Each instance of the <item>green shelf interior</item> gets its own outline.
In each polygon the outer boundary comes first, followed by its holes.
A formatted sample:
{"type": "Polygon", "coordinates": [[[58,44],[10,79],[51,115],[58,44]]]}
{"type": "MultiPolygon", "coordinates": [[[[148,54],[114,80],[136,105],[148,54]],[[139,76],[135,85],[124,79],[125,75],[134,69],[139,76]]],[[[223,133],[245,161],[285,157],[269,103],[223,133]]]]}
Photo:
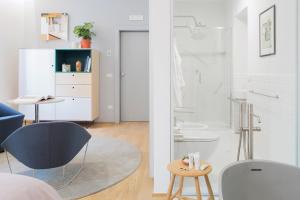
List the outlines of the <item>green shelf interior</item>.
{"type": "Polygon", "coordinates": [[[62,72],[62,66],[63,64],[67,64],[71,65],[71,72],[76,72],[76,63],[78,60],[80,61],[82,65],[81,72],[84,72],[84,70],[86,63],[87,56],[91,57],[91,50],[89,49],[82,50],[64,49],[57,49],[55,53],[56,53],[56,61],[55,66],[56,72],[62,72]]]}

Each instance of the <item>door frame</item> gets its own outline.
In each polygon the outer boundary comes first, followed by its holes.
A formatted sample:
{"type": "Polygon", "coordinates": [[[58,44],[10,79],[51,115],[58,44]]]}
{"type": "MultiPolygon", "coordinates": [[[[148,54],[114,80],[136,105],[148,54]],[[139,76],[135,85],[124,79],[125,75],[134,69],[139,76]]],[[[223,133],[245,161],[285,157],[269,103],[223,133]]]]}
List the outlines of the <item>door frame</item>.
{"type": "MultiPolygon", "coordinates": [[[[121,33],[124,32],[145,32],[149,33],[149,28],[146,26],[137,27],[133,27],[129,26],[130,27],[121,27],[117,29],[115,39],[115,51],[116,49],[115,59],[116,61],[114,70],[115,74],[114,85],[115,86],[114,91],[114,117],[114,122],[116,123],[120,123],[121,119],[121,79],[121,74],[120,76],[121,70],[121,33]]],[[[149,82],[150,80],[150,72],[149,74],[149,82]]]]}
{"type": "Polygon", "coordinates": [[[296,78],[297,86],[296,93],[297,91],[296,97],[297,99],[296,104],[297,107],[296,124],[296,163],[299,168],[300,166],[300,56],[299,58],[300,54],[300,0],[297,0],[297,13],[297,37],[297,69],[296,78]]]}

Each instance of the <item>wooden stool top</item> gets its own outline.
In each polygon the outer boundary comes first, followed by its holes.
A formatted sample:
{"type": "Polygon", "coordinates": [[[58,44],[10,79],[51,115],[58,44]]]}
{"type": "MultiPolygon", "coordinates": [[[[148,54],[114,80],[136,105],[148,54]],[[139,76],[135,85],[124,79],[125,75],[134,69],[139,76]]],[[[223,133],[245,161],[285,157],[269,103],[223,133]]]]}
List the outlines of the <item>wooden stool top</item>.
{"type": "Polygon", "coordinates": [[[210,165],[204,170],[203,171],[199,170],[195,170],[194,168],[190,170],[188,166],[183,163],[182,160],[175,160],[170,163],[167,168],[171,173],[178,176],[189,177],[196,177],[208,175],[212,170],[212,166],[210,165]]]}

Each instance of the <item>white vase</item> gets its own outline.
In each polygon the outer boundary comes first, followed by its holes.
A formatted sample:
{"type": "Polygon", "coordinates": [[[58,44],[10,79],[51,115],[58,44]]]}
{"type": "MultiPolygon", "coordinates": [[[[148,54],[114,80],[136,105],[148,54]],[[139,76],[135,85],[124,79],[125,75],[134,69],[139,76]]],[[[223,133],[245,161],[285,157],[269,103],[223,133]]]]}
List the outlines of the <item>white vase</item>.
{"type": "Polygon", "coordinates": [[[71,42],[71,48],[75,49],[79,48],[80,44],[77,42],[71,42]]]}

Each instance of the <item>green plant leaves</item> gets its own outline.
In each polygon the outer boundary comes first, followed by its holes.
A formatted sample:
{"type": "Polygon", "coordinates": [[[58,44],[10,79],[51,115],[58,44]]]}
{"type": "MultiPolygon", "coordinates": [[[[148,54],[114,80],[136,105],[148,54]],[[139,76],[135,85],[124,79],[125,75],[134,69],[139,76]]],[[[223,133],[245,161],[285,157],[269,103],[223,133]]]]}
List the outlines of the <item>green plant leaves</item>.
{"type": "Polygon", "coordinates": [[[92,31],[91,30],[94,26],[92,22],[86,22],[82,25],[79,25],[75,26],[73,32],[78,38],[90,39],[93,37],[91,36],[96,36],[96,34],[92,31]]]}

